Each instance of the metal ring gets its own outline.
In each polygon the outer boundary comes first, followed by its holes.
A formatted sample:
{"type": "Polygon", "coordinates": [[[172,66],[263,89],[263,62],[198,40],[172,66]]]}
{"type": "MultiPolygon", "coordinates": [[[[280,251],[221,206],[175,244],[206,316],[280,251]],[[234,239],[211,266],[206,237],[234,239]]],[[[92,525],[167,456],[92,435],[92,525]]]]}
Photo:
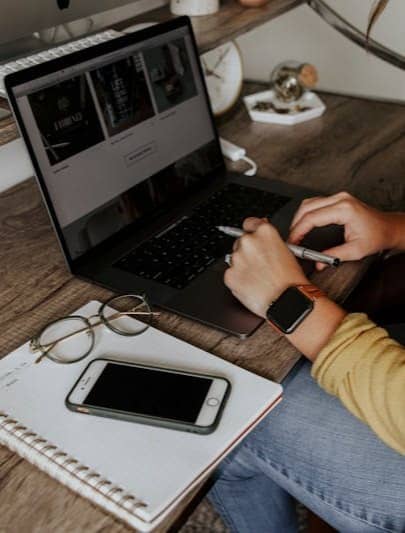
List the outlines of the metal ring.
{"type": "Polygon", "coordinates": [[[224,260],[226,264],[230,267],[232,266],[232,254],[226,254],[224,260]]]}

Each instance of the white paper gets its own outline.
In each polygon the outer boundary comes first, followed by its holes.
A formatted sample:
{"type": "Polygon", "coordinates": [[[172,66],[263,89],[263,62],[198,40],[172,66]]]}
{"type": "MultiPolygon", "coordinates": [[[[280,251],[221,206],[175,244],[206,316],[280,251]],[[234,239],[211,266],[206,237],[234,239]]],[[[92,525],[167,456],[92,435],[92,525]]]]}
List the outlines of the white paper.
{"type": "MultiPolygon", "coordinates": [[[[139,337],[122,337],[101,326],[96,329],[96,345],[93,353],[83,361],[69,365],[56,364],[47,360],[34,365],[35,356],[28,351],[28,345],[24,345],[0,362],[0,409],[84,464],[147,503],[147,507],[138,515],[149,523],[163,516],[179,495],[217,462],[227,448],[231,446],[257,417],[272,405],[281,395],[281,386],[253,374],[151,327],[139,337]],[[200,435],[71,412],[64,404],[66,396],[90,360],[101,356],[106,356],[121,360],[193,371],[226,377],[231,383],[232,389],[218,427],[211,435],[200,435]]],[[[100,303],[91,302],[75,313],[88,316],[97,312],[100,303]]]]}

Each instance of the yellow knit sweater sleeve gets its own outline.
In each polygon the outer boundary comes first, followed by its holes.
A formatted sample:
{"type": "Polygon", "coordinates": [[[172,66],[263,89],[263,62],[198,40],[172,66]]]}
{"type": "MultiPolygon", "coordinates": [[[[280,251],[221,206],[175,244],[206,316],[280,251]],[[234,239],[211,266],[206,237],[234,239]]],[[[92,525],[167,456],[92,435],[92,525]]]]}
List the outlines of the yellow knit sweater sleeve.
{"type": "Polygon", "coordinates": [[[378,327],[363,314],[348,314],[340,326],[318,356],[312,368],[312,375],[325,390],[339,398],[348,410],[364,422],[388,445],[405,456],[405,348],[389,337],[388,333],[382,328],[378,327]]]}

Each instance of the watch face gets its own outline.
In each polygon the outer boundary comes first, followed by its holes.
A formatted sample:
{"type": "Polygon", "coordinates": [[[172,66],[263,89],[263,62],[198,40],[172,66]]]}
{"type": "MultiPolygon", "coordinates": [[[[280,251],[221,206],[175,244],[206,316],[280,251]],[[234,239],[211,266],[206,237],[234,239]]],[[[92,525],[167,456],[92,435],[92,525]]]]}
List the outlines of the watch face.
{"type": "Polygon", "coordinates": [[[284,291],[281,295],[269,308],[267,312],[267,318],[279,329],[284,333],[288,334],[295,330],[297,327],[313,309],[313,302],[298,289],[295,287],[290,287],[284,291]]]}

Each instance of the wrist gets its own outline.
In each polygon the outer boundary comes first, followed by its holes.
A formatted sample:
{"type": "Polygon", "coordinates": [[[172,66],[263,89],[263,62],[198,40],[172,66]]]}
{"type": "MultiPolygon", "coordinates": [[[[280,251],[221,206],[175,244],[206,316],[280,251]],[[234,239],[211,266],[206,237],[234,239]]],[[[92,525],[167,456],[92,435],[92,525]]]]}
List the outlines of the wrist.
{"type": "Polygon", "coordinates": [[[334,302],[325,296],[323,296],[315,301],[313,310],[298,327],[294,332],[286,336],[287,340],[292,344],[304,355],[311,361],[315,361],[318,354],[327,343],[340,325],[347,313],[334,302]]]}
{"type": "Polygon", "coordinates": [[[291,284],[282,292],[280,296],[271,303],[266,314],[270,325],[286,336],[287,340],[309,359],[313,362],[321,350],[327,343],[346,315],[346,312],[326,296],[320,289],[306,281],[306,283],[291,284]]]}
{"type": "Polygon", "coordinates": [[[267,319],[267,312],[271,304],[276,300],[290,287],[302,285],[306,285],[311,284],[304,274],[297,276],[293,278],[293,281],[281,283],[277,286],[277,289],[271,291],[270,295],[266,297],[263,301],[262,309],[259,316],[263,318],[267,319]]]}
{"type": "Polygon", "coordinates": [[[385,249],[390,249],[405,250],[405,213],[385,213],[385,231],[387,246],[386,244],[385,249]]]}

